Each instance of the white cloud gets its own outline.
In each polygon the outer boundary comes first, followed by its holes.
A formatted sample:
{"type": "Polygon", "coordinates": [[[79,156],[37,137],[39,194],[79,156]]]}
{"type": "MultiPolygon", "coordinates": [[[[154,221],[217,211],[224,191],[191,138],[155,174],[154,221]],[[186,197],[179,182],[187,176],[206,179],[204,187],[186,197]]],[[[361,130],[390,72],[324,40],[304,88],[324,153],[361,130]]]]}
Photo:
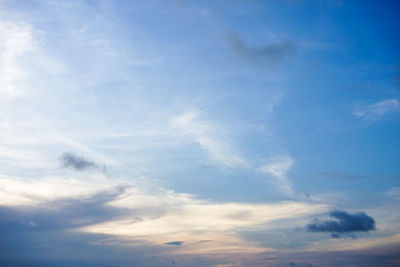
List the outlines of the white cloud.
{"type": "Polygon", "coordinates": [[[393,99],[388,99],[384,100],[368,105],[361,106],[354,109],[353,111],[353,115],[359,118],[361,118],[367,120],[373,120],[386,115],[398,112],[400,111],[400,101],[395,98],[391,98],[393,99]]]}
{"type": "Polygon", "coordinates": [[[103,191],[115,187],[112,184],[99,174],[91,177],[88,175],[86,181],[82,181],[82,179],[60,177],[52,176],[54,177],[34,178],[28,178],[14,177],[2,174],[0,174],[0,205],[11,206],[35,206],[50,201],[67,198],[81,199],[103,191]]]}
{"type": "Polygon", "coordinates": [[[400,187],[395,187],[391,188],[391,189],[387,191],[387,195],[394,198],[398,200],[400,200],[400,187]]]}
{"type": "Polygon", "coordinates": [[[33,50],[32,27],[29,25],[12,23],[8,22],[0,21],[0,98],[12,98],[21,94],[21,90],[17,85],[18,81],[26,77],[28,73],[21,59],[23,55],[33,50]]]}
{"type": "Polygon", "coordinates": [[[275,179],[274,183],[286,194],[289,195],[293,195],[293,191],[291,182],[287,175],[287,173],[290,169],[294,162],[294,160],[290,157],[278,157],[270,159],[270,162],[258,168],[259,171],[263,173],[272,175],[275,179]]]}
{"type": "Polygon", "coordinates": [[[204,149],[209,153],[214,160],[223,164],[223,165],[231,167],[236,166],[242,166],[246,165],[245,160],[241,158],[228,142],[229,137],[223,129],[216,124],[200,119],[198,113],[194,111],[189,111],[173,119],[171,124],[173,128],[177,130],[177,135],[185,140],[199,144],[204,149]]]}

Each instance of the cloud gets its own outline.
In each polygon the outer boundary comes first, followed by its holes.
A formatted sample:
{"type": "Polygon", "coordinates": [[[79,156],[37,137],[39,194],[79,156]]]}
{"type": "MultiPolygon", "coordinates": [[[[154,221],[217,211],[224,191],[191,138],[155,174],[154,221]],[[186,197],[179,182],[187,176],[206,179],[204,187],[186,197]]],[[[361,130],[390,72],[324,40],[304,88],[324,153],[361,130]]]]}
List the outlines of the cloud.
{"type": "Polygon", "coordinates": [[[214,160],[228,167],[241,166],[246,165],[246,162],[235,152],[233,148],[227,140],[227,135],[222,128],[224,128],[208,121],[202,120],[197,112],[193,111],[188,111],[181,115],[174,118],[171,124],[173,129],[177,130],[177,135],[187,140],[198,144],[206,151],[207,151],[214,160]]]}
{"type": "Polygon", "coordinates": [[[63,200],[64,199],[81,199],[88,200],[94,195],[100,194],[106,192],[113,192],[115,188],[119,189],[125,186],[121,183],[114,184],[103,178],[88,176],[85,177],[85,181],[63,177],[40,178],[30,179],[9,176],[0,174],[0,202],[0,206],[18,207],[19,206],[36,206],[44,203],[63,200]]]}
{"type": "MultiPolygon", "coordinates": [[[[123,187],[118,188],[110,188],[104,191],[83,197],[72,196],[61,199],[55,199],[28,206],[16,206],[12,207],[0,205],[0,233],[2,237],[0,241],[0,266],[102,266],[105,261],[112,261],[112,266],[169,266],[155,259],[153,265],[147,264],[151,256],[141,256],[143,251],[155,251],[154,247],[150,249],[144,244],[139,248],[129,250],[121,248],[121,242],[117,245],[103,245],[105,237],[111,242],[111,237],[84,233],[74,231],[75,228],[105,221],[115,218],[129,216],[132,220],[139,219],[132,213],[128,213],[123,209],[114,208],[106,205],[107,202],[119,197],[125,191],[123,187]],[[103,252],[110,249],[115,249],[112,257],[108,256],[103,252]],[[131,255],[135,255],[134,260],[131,255]]],[[[57,188],[64,188],[61,180],[57,188]]]]}
{"type": "Polygon", "coordinates": [[[0,94],[1,98],[11,98],[21,94],[20,86],[18,86],[18,81],[19,81],[27,76],[27,71],[22,62],[21,58],[32,50],[34,46],[32,35],[32,29],[30,25],[13,23],[0,21],[0,94]]]}
{"type": "Polygon", "coordinates": [[[270,174],[274,177],[276,178],[275,182],[280,189],[285,193],[291,196],[294,192],[293,191],[291,182],[287,176],[287,173],[290,169],[294,162],[294,160],[290,157],[277,157],[270,160],[270,163],[264,165],[258,168],[259,171],[266,174],[270,174]]]}
{"type": "Polygon", "coordinates": [[[164,243],[167,245],[171,245],[180,246],[185,242],[179,241],[175,241],[173,242],[164,243]]]}
{"type": "Polygon", "coordinates": [[[368,121],[377,119],[386,115],[392,114],[395,113],[400,112],[400,101],[395,98],[391,98],[393,99],[388,99],[384,100],[368,105],[360,106],[355,108],[352,113],[355,117],[366,120],[368,121]]]}
{"type": "Polygon", "coordinates": [[[110,219],[109,221],[81,228],[81,232],[118,236],[122,238],[134,240],[144,240],[153,244],[163,244],[168,243],[172,240],[185,240],[185,245],[180,248],[195,254],[213,251],[223,248],[227,250],[244,250],[252,251],[263,250],[263,248],[251,242],[244,240],[241,235],[242,230],[273,223],[278,220],[283,221],[293,221],[308,215],[316,214],[321,210],[325,210],[329,207],[322,204],[288,201],[272,203],[260,203],[220,202],[198,199],[188,194],[180,194],[170,190],[161,191],[156,195],[152,193],[148,193],[132,186],[120,197],[114,201],[108,203],[108,205],[118,208],[128,209],[137,214],[142,220],[133,222],[131,218],[122,218],[110,219]],[[198,241],[207,239],[212,241],[206,244],[198,241]]]}
{"type": "Polygon", "coordinates": [[[70,168],[78,171],[82,171],[88,169],[96,169],[100,168],[100,165],[92,161],[90,161],[82,157],[69,152],[66,152],[61,155],[60,159],[61,161],[62,167],[66,168],[70,168]]]}
{"type": "Polygon", "coordinates": [[[400,187],[394,187],[390,189],[385,193],[389,196],[394,198],[395,199],[400,200],[400,187]]]}
{"type": "Polygon", "coordinates": [[[58,227],[72,229],[81,232],[108,235],[125,239],[145,241],[149,243],[161,245],[176,240],[185,240],[185,244],[189,244],[191,249],[209,250],[221,246],[253,249],[254,245],[249,244],[240,239],[238,232],[241,228],[253,227],[279,220],[295,220],[300,217],[316,214],[326,211],[328,206],[322,204],[288,201],[269,203],[252,203],[230,202],[221,203],[209,200],[198,199],[194,195],[178,193],[172,190],[167,190],[154,183],[142,184],[131,178],[127,180],[121,178],[112,180],[90,176],[82,180],[63,178],[43,178],[33,179],[9,178],[0,176],[0,206],[9,207],[6,209],[17,211],[29,207],[28,215],[20,217],[23,222],[28,223],[32,221],[38,229],[48,225],[45,229],[58,227]],[[204,239],[213,240],[213,246],[208,246],[197,242],[204,239]]]}
{"type": "Polygon", "coordinates": [[[250,46],[245,43],[241,37],[236,32],[230,32],[228,40],[230,44],[232,49],[235,53],[243,58],[249,62],[258,65],[268,65],[278,63],[282,61],[294,52],[294,46],[292,42],[288,41],[284,41],[277,43],[272,44],[268,44],[261,46],[250,46]]]}
{"type": "Polygon", "coordinates": [[[375,229],[375,221],[373,218],[362,212],[353,214],[348,213],[344,211],[334,210],[329,213],[330,216],[336,220],[329,220],[321,221],[317,220],[314,222],[306,226],[307,231],[312,232],[328,232],[332,233],[332,237],[339,237],[340,232],[341,233],[364,232],[368,232],[375,229]]]}
{"type": "Polygon", "coordinates": [[[8,206],[0,205],[0,228],[15,229],[34,231],[63,230],[76,228],[106,221],[112,218],[124,217],[126,214],[124,209],[119,209],[105,205],[106,203],[115,199],[122,195],[125,191],[125,187],[116,187],[107,189],[103,191],[87,195],[83,198],[76,198],[72,196],[62,199],[59,198],[39,203],[33,206],[8,206]]]}

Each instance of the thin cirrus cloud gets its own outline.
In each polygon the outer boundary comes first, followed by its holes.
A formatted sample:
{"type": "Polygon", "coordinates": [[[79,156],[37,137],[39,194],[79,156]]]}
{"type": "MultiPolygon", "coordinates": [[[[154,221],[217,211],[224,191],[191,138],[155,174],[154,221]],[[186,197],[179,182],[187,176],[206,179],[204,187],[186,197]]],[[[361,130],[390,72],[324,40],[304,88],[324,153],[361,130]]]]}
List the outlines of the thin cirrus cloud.
{"type": "Polygon", "coordinates": [[[372,104],[361,106],[355,108],[352,113],[355,117],[369,121],[378,119],[388,115],[400,112],[400,102],[399,100],[395,98],[390,98],[392,99],[386,99],[372,104]]]}
{"type": "Polygon", "coordinates": [[[352,233],[357,232],[367,232],[375,230],[375,220],[370,216],[363,212],[355,213],[354,214],[343,211],[338,210],[334,210],[329,213],[330,217],[334,218],[336,220],[328,220],[320,221],[316,220],[316,221],[306,226],[307,231],[312,232],[328,232],[332,234],[332,237],[340,237],[340,234],[352,233]]]}
{"type": "Polygon", "coordinates": [[[250,46],[247,44],[245,42],[239,34],[234,32],[230,32],[228,39],[230,45],[233,51],[238,55],[247,61],[253,64],[258,65],[268,65],[280,63],[294,53],[295,47],[293,43],[289,41],[283,41],[276,43],[267,44],[258,46],[250,46]]]}
{"type": "Polygon", "coordinates": [[[291,182],[287,174],[290,169],[294,163],[294,160],[290,157],[277,157],[270,160],[270,162],[258,168],[258,171],[263,172],[261,173],[272,175],[273,179],[272,182],[280,188],[282,192],[288,195],[293,195],[294,193],[291,182]]]}
{"type": "Polygon", "coordinates": [[[3,98],[12,98],[22,93],[16,83],[27,76],[27,72],[21,61],[21,57],[33,50],[32,28],[28,25],[18,25],[11,23],[7,23],[0,21],[0,41],[2,44],[2,48],[0,51],[0,95],[3,98]]]}
{"type": "Polygon", "coordinates": [[[228,130],[224,130],[222,126],[200,118],[199,114],[194,111],[188,111],[174,118],[171,122],[171,127],[173,132],[184,141],[196,143],[202,147],[216,162],[229,167],[240,166],[246,166],[246,161],[238,154],[230,143],[226,141],[228,134],[228,130]]]}

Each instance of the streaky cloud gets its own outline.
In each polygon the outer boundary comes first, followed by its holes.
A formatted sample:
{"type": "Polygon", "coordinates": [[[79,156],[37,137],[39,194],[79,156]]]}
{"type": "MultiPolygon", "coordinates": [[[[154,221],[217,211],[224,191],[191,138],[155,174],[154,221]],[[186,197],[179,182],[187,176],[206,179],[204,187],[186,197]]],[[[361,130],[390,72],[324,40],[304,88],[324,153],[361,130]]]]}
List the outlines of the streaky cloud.
{"type": "Polygon", "coordinates": [[[399,99],[395,98],[391,98],[389,99],[385,99],[378,102],[374,103],[368,105],[360,106],[354,109],[352,113],[355,117],[368,121],[372,121],[381,118],[381,117],[400,112],[400,103],[399,99]]]}
{"type": "Polygon", "coordinates": [[[211,157],[214,161],[228,167],[242,166],[246,166],[247,162],[238,154],[233,146],[227,140],[229,139],[227,135],[220,134],[222,126],[212,122],[202,119],[196,111],[190,110],[174,118],[171,122],[172,128],[176,130],[177,136],[200,145],[211,157]]]}
{"type": "Polygon", "coordinates": [[[184,242],[180,241],[176,241],[172,242],[164,243],[167,245],[181,246],[184,242]]]}
{"type": "Polygon", "coordinates": [[[291,157],[288,156],[284,157],[280,157],[272,158],[269,163],[262,166],[257,169],[262,173],[272,175],[276,179],[275,182],[277,186],[281,189],[281,191],[287,195],[293,195],[294,191],[292,187],[292,184],[287,174],[294,163],[294,161],[291,157]]]}

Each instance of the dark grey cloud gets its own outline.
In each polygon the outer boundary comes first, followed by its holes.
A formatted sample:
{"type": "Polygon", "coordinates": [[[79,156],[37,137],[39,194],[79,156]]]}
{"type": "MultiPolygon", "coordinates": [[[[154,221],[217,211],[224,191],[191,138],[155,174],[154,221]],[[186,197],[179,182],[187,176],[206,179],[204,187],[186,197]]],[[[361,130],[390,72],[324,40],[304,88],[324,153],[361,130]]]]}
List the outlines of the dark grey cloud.
{"type": "Polygon", "coordinates": [[[173,242],[164,243],[167,245],[171,245],[180,246],[185,242],[179,241],[175,241],[173,242]]]}
{"type": "Polygon", "coordinates": [[[117,187],[83,198],[68,198],[60,200],[47,202],[33,207],[14,207],[0,206],[0,266],[139,266],[175,266],[174,260],[169,257],[160,256],[154,257],[147,254],[159,255],[161,250],[166,249],[159,246],[152,246],[146,243],[139,245],[140,241],[135,240],[135,246],[131,247],[116,237],[103,234],[92,234],[71,230],[108,221],[128,218],[134,222],[141,220],[136,210],[112,207],[106,203],[119,198],[125,191],[126,187],[117,187]]]}
{"type": "MultiPolygon", "coordinates": [[[[73,153],[69,152],[64,152],[60,157],[60,159],[62,167],[66,168],[70,168],[78,171],[82,171],[88,169],[98,169],[102,167],[101,165],[95,162],[86,159],[73,153]]],[[[105,166],[103,166],[103,170],[105,170],[105,166]]]]}
{"type": "Polygon", "coordinates": [[[278,63],[282,61],[294,52],[295,48],[293,43],[289,41],[283,41],[276,43],[267,44],[260,46],[250,46],[244,42],[242,38],[236,32],[230,32],[228,40],[230,45],[233,51],[244,59],[253,64],[260,65],[268,65],[278,63]]]}
{"type": "MultiPolygon", "coordinates": [[[[82,227],[89,225],[96,224],[113,219],[128,216],[132,219],[135,219],[134,215],[129,213],[127,209],[116,208],[105,204],[116,199],[125,192],[126,188],[122,187],[117,187],[80,199],[64,199],[46,202],[37,206],[28,208],[24,207],[12,207],[0,206],[0,229],[12,229],[20,231],[28,230],[33,231],[65,230],[82,227]]],[[[141,218],[136,218],[138,221],[141,218]]]]}
{"type": "Polygon", "coordinates": [[[338,238],[342,233],[346,234],[354,232],[367,232],[375,230],[375,221],[373,218],[362,212],[353,214],[338,210],[334,210],[328,214],[335,220],[323,220],[325,221],[316,220],[312,223],[306,226],[307,231],[312,232],[328,232],[332,234],[332,237],[338,238]]]}

